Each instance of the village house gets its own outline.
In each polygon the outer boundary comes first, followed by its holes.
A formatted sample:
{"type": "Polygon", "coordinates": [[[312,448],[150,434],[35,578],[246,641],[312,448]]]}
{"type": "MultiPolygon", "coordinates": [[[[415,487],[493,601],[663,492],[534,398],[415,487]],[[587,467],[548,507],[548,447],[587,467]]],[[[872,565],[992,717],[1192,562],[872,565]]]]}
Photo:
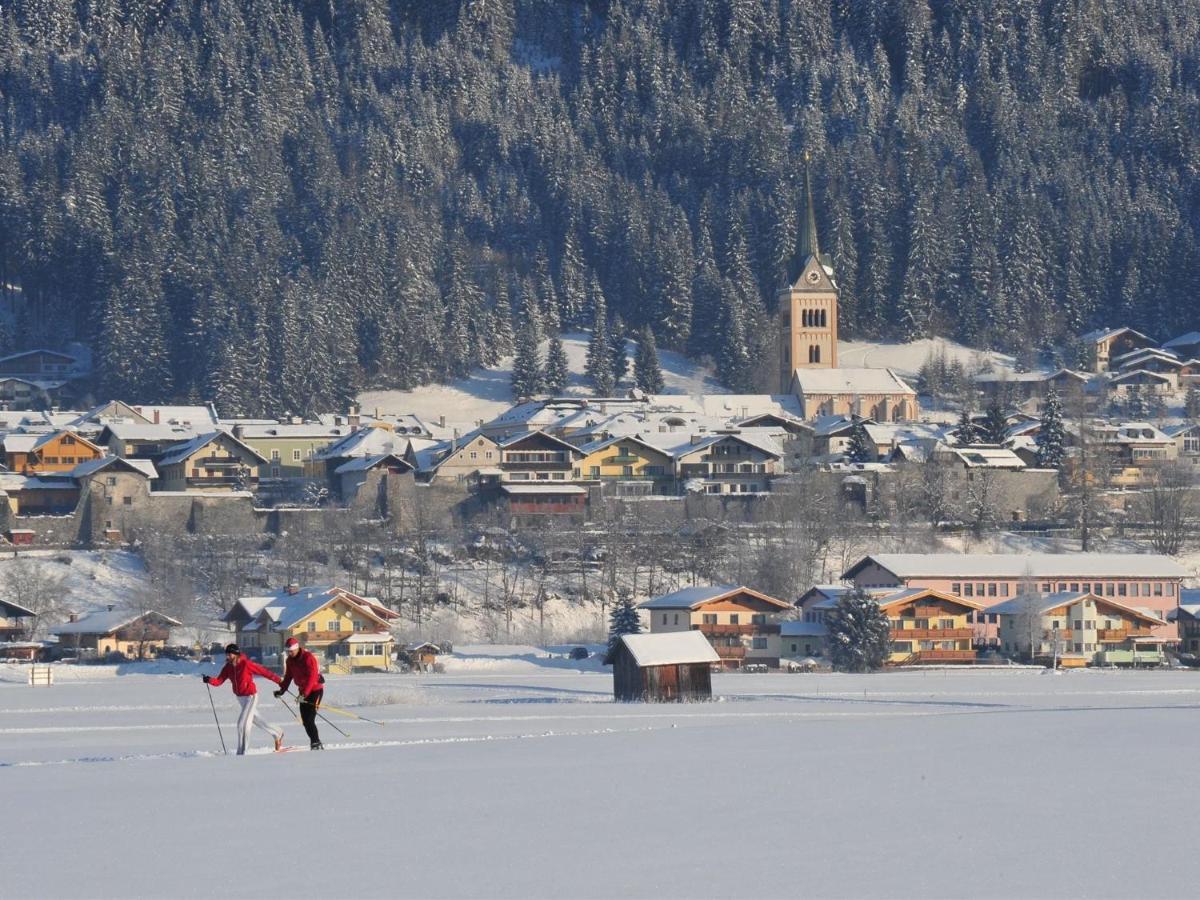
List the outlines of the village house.
{"type": "Polygon", "coordinates": [[[693,435],[687,443],[676,446],[672,451],[676,476],[687,490],[693,489],[709,494],[731,494],[764,492],[769,490],[771,479],[784,473],[783,452],[776,441],[768,437],[740,432],[724,432],[707,435],[693,435]]]}
{"type": "Polygon", "coordinates": [[[1175,354],[1184,359],[1200,358],[1200,331],[1191,331],[1163,343],[1160,348],[1175,354]]]}
{"type": "Polygon", "coordinates": [[[257,486],[261,466],[267,462],[261,455],[227,432],[215,431],[200,435],[184,443],[171,448],[158,460],[159,482],[155,489],[164,492],[196,491],[224,493],[252,490],[257,486]]]}
{"type": "Polygon", "coordinates": [[[104,450],[78,433],[68,430],[59,430],[50,433],[36,434],[10,433],[4,437],[5,465],[12,472],[29,475],[56,473],[68,473],[79,463],[98,458],[104,455],[104,450]]]}
{"type": "Polygon", "coordinates": [[[0,641],[7,642],[19,642],[28,640],[32,634],[33,623],[38,618],[36,613],[10,600],[0,599],[0,641]]]}
{"type": "Polygon", "coordinates": [[[925,588],[913,588],[878,597],[879,608],[889,619],[891,646],[888,663],[893,665],[973,663],[977,654],[972,645],[977,634],[970,621],[982,607],[979,603],[946,593],[925,588]]]}
{"type": "Polygon", "coordinates": [[[783,621],[781,625],[781,659],[799,660],[825,656],[827,651],[826,645],[827,629],[823,623],[798,621],[783,621]]]}
{"type": "Polygon", "coordinates": [[[500,466],[501,452],[497,440],[480,432],[474,432],[462,437],[431,444],[410,441],[404,459],[414,466],[418,480],[428,483],[446,483],[462,485],[472,488],[498,484],[502,474],[500,466]]]}
{"type": "Polygon", "coordinates": [[[553,520],[568,517],[581,522],[586,518],[588,506],[588,489],[578,484],[537,482],[502,482],[499,486],[499,501],[501,509],[514,527],[544,525],[553,520]]]}
{"type": "Polygon", "coordinates": [[[104,425],[95,440],[97,444],[106,447],[110,453],[121,458],[157,461],[169,450],[195,438],[202,434],[212,433],[212,426],[161,423],[157,424],[137,421],[111,421],[104,425]]]}
{"type": "Polygon", "coordinates": [[[1157,343],[1149,337],[1131,328],[1123,327],[1114,329],[1104,328],[1093,330],[1081,336],[1080,340],[1092,360],[1094,373],[1102,373],[1109,370],[1111,360],[1139,349],[1156,347],[1157,343]]]}
{"type": "Polygon", "coordinates": [[[658,633],[697,630],[709,640],[724,665],[735,668],[747,663],[757,663],[778,667],[782,651],[780,636],[780,622],[782,615],[792,609],[791,604],[745,587],[729,585],[686,588],[648,600],[638,607],[649,614],[649,625],[651,633],[658,633]]]}
{"type": "Polygon", "coordinates": [[[85,515],[90,513],[90,519],[81,524],[81,538],[114,542],[128,539],[134,530],[134,525],[145,511],[151,494],[151,482],[157,478],[157,470],[149,460],[107,456],[80,464],[70,473],[78,486],[80,496],[91,500],[84,508],[85,515]]]}
{"type": "Polygon", "coordinates": [[[1200,661],[1200,589],[1183,589],[1181,593],[1179,605],[1175,611],[1174,621],[1176,622],[1180,638],[1178,648],[1180,654],[1191,658],[1193,662],[1200,661]]]}
{"type": "MultiPolygon", "coordinates": [[[[988,626],[982,637],[995,638],[998,621],[991,607],[1031,591],[1043,593],[1091,593],[1143,610],[1161,619],[1177,605],[1183,579],[1190,573],[1168,556],[1150,554],[1081,553],[1059,554],[924,554],[885,553],[866,556],[849,568],[841,577],[850,584],[869,589],[927,588],[980,604],[984,609],[975,615],[975,625],[988,626]]],[[[1172,641],[1176,637],[1174,626],[1166,624],[1156,629],[1155,635],[1172,641]]]]}
{"type": "Polygon", "coordinates": [[[989,372],[975,376],[974,382],[988,400],[1000,403],[1002,407],[1009,408],[1032,401],[1041,401],[1052,388],[1061,396],[1079,395],[1087,385],[1088,378],[1087,374],[1063,368],[1052,372],[989,372]]]}
{"type": "Polygon", "coordinates": [[[65,381],[47,381],[28,379],[15,376],[0,376],[0,408],[11,410],[26,410],[57,405],[62,401],[62,390],[65,381]]]}
{"type": "Polygon", "coordinates": [[[284,642],[292,636],[325,663],[328,671],[348,673],[358,669],[389,669],[395,642],[389,628],[399,617],[398,613],[384,606],[375,598],[362,597],[335,586],[304,586],[293,585],[272,594],[239,598],[222,619],[235,628],[237,643],[249,654],[262,657],[281,653],[284,642]]]}
{"type": "Polygon", "coordinates": [[[711,669],[720,659],[704,636],[696,632],[685,631],[671,634],[625,634],[618,639],[608,662],[613,666],[614,700],[626,702],[685,702],[711,699],[711,669]]]}
{"type": "Polygon", "coordinates": [[[333,470],[336,494],[341,501],[348,504],[353,502],[373,473],[381,473],[385,475],[398,477],[411,474],[413,470],[412,466],[403,458],[394,453],[386,453],[372,456],[351,458],[333,470]]]}
{"type": "Polygon", "coordinates": [[[38,380],[51,379],[65,379],[81,374],[83,369],[80,360],[75,356],[57,351],[45,349],[34,349],[0,357],[0,376],[13,376],[38,380]]]}
{"type": "Polygon", "coordinates": [[[998,616],[1000,648],[1008,653],[1046,661],[1057,655],[1060,666],[1071,667],[1090,665],[1157,666],[1166,663],[1164,634],[1170,627],[1164,619],[1144,610],[1091,591],[1036,593],[1019,596],[989,608],[989,612],[998,616]]]}
{"type": "Polygon", "coordinates": [[[579,446],[581,456],[575,463],[572,474],[575,481],[592,482],[601,484],[606,492],[618,497],[675,493],[674,460],[669,453],[636,436],[617,436],[607,435],[579,446]]]}
{"type": "Polygon", "coordinates": [[[531,431],[499,439],[497,443],[500,455],[501,482],[558,481],[570,480],[573,468],[583,455],[578,447],[544,432],[531,431]]]}
{"type": "MultiPolygon", "coordinates": [[[[350,425],[329,425],[321,423],[275,422],[267,424],[238,424],[233,429],[233,434],[267,461],[262,471],[263,478],[294,478],[313,477],[313,460],[317,453],[354,432],[350,425]]],[[[398,447],[397,452],[402,454],[405,447],[398,447]]]]}
{"type": "Polygon", "coordinates": [[[1191,423],[1171,426],[1166,426],[1161,430],[1176,443],[1176,457],[1191,466],[1200,466],[1200,425],[1191,423]]]}
{"type": "Polygon", "coordinates": [[[58,473],[42,475],[20,475],[9,473],[0,473],[0,490],[9,514],[13,516],[69,516],[76,508],[80,495],[78,482],[67,473],[58,473]]]}
{"type": "Polygon", "coordinates": [[[139,611],[110,606],[106,609],[79,616],[72,614],[68,622],[52,628],[51,633],[58,636],[60,646],[75,648],[83,655],[105,656],[116,653],[131,659],[140,659],[157,656],[168,640],[171,628],[182,626],[181,622],[156,611],[139,611]]]}

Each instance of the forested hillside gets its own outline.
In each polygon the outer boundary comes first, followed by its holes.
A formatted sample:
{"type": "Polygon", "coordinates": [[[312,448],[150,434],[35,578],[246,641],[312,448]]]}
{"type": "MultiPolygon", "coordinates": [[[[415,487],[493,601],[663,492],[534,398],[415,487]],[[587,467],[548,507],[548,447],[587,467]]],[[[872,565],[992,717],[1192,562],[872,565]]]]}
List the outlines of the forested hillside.
{"type": "Polygon", "coordinates": [[[424,3],[374,0],[21,0],[0,4],[0,285],[15,315],[3,340],[10,346],[56,345],[75,335],[93,342],[106,393],[143,401],[210,396],[228,413],[304,412],[339,405],[362,386],[403,386],[455,376],[510,349],[514,325],[535,312],[543,330],[590,323],[598,297],[632,329],[650,322],[662,346],[713,357],[731,387],[746,388],[795,245],[805,154],[810,155],[823,248],[833,256],[842,291],[842,336],[904,338],[935,332],[972,344],[1026,352],[1094,323],[1127,323],[1160,337],[1196,322],[1200,0],[877,0],[628,0],[438,0],[424,3]]]}

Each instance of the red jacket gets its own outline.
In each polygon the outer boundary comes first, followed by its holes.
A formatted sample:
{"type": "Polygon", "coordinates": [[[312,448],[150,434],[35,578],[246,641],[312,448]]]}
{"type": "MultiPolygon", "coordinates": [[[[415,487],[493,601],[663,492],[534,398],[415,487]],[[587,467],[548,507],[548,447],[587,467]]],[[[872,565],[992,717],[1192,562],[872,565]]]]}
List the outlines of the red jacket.
{"type": "Polygon", "coordinates": [[[294,656],[287,656],[285,666],[285,674],[280,686],[284,691],[294,681],[301,696],[306,698],[311,692],[322,689],[318,662],[313,654],[302,647],[294,656]]]}
{"type": "Polygon", "coordinates": [[[253,679],[255,675],[269,679],[279,685],[281,679],[276,673],[256,663],[244,655],[240,655],[235,663],[226,663],[217,676],[208,683],[213,686],[220,686],[227,678],[231,681],[234,694],[238,696],[248,696],[258,693],[253,679]]]}

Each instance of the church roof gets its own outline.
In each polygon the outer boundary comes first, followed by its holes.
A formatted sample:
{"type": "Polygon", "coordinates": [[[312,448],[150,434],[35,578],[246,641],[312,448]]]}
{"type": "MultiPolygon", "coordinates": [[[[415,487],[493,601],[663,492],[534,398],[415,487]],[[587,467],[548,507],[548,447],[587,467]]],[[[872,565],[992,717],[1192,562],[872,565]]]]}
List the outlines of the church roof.
{"type": "Polygon", "coordinates": [[[902,393],[915,395],[915,391],[889,368],[832,368],[828,369],[795,369],[794,380],[800,391],[806,394],[887,394],[902,393]]]}
{"type": "Polygon", "coordinates": [[[810,259],[816,258],[831,281],[833,274],[831,260],[820,252],[818,231],[816,222],[815,205],[808,162],[806,157],[805,172],[805,210],[802,219],[797,251],[788,273],[788,283],[793,286],[798,282],[810,259]]]}

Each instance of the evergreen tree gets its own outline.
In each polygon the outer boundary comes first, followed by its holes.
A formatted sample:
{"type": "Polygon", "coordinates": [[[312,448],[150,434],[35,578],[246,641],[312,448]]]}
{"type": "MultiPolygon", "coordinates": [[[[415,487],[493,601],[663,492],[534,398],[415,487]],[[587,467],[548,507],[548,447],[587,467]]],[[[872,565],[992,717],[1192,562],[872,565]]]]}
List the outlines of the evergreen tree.
{"type": "Polygon", "coordinates": [[[609,326],[609,349],[614,389],[619,388],[622,381],[628,374],[628,358],[626,350],[626,336],[624,322],[618,313],[613,319],[609,326]]]}
{"type": "Polygon", "coordinates": [[[543,385],[546,391],[555,397],[562,394],[568,382],[569,376],[569,367],[567,358],[561,338],[556,333],[550,339],[543,379],[543,385]]]}
{"type": "Polygon", "coordinates": [[[891,652],[890,622],[875,599],[858,587],[843,594],[826,618],[830,659],[835,669],[850,672],[864,672],[881,668],[891,652]]]}
{"type": "Polygon", "coordinates": [[[978,426],[973,419],[969,407],[964,404],[954,432],[960,444],[967,445],[982,443],[982,436],[978,426]]]}
{"type": "Polygon", "coordinates": [[[593,326],[589,341],[585,368],[585,372],[591,381],[595,393],[600,396],[611,396],[615,390],[612,374],[611,351],[608,328],[606,304],[603,295],[593,280],[592,300],[593,308],[593,326]]]}
{"type": "Polygon", "coordinates": [[[525,400],[536,396],[542,388],[542,367],[540,362],[538,332],[536,321],[533,317],[528,317],[524,326],[518,334],[511,380],[512,397],[516,400],[525,400]]]}
{"type": "Polygon", "coordinates": [[[847,457],[850,462],[858,463],[875,462],[878,458],[875,445],[868,434],[864,422],[860,420],[856,422],[852,428],[847,453],[847,457]]]}
{"type": "Polygon", "coordinates": [[[1042,406],[1039,430],[1035,438],[1037,446],[1037,467],[1047,469],[1060,469],[1065,459],[1066,434],[1063,420],[1061,399],[1056,389],[1050,388],[1047,393],[1042,406]]]}
{"type": "Polygon", "coordinates": [[[620,637],[627,634],[639,634],[642,630],[638,611],[632,597],[629,593],[622,593],[610,612],[610,622],[608,642],[604,660],[604,665],[612,665],[613,655],[620,637]]]}
{"type": "Polygon", "coordinates": [[[1148,414],[1148,406],[1141,385],[1131,384],[1127,389],[1124,406],[1125,415],[1131,420],[1140,421],[1146,418],[1148,414]]]}
{"type": "Polygon", "coordinates": [[[1187,392],[1185,403],[1185,413],[1188,418],[1194,420],[1200,420],[1200,388],[1194,385],[1187,392]]]}
{"type": "Polygon", "coordinates": [[[1008,439],[1008,422],[998,400],[993,398],[986,409],[985,418],[982,428],[982,438],[984,443],[993,444],[1003,446],[1008,439]]]}
{"type": "Polygon", "coordinates": [[[640,331],[638,337],[638,346],[634,369],[635,384],[639,389],[648,394],[654,394],[661,393],[664,388],[664,380],[658,357],[654,335],[649,325],[645,325],[640,331]]]}

